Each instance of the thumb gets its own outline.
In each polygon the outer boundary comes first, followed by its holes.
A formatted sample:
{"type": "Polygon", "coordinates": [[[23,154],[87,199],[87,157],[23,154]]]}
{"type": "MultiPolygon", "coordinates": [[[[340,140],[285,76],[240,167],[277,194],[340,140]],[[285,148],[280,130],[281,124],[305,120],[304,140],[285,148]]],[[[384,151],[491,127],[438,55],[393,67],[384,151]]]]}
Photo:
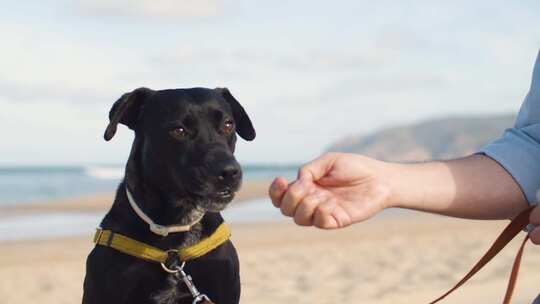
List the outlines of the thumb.
{"type": "Polygon", "coordinates": [[[326,176],[331,169],[334,163],[336,158],[335,154],[328,153],[304,165],[299,169],[298,176],[298,180],[314,181],[318,181],[322,178],[326,176]]]}

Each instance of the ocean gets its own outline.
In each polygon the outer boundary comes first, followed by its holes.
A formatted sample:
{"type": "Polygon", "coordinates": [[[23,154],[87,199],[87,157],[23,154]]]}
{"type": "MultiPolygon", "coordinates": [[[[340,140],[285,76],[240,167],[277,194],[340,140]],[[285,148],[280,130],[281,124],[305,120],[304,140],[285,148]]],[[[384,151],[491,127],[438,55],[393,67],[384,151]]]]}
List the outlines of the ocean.
{"type": "MultiPolygon", "coordinates": [[[[32,203],[40,203],[45,204],[54,200],[115,190],[123,175],[123,166],[89,166],[87,167],[38,167],[0,168],[0,205],[18,205],[32,203]]],[[[18,213],[0,217],[0,243],[6,241],[36,239],[47,239],[64,236],[91,235],[99,224],[104,215],[104,211],[100,212],[59,212],[18,213]]],[[[283,216],[279,209],[274,208],[268,197],[263,197],[231,206],[221,213],[228,223],[244,223],[266,221],[286,221],[291,219],[283,216]]],[[[290,180],[296,176],[297,166],[243,166],[245,180],[266,180],[279,176],[284,176],[290,180]]],[[[383,214],[401,214],[387,211],[383,214]]]]}
{"type": "MultiPolygon", "coordinates": [[[[55,166],[53,167],[0,167],[0,205],[7,205],[31,203],[45,203],[56,200],[84,195],[114,191],[124,174],[124,166],[91,166],[69,167],[55,166]]],[[[297,166],[243,165],[244,180],[268,180],[280,175],[290,178],[296,176],[297,166]]]]}
{"type": "MultiPolygon", "coordinates": [[[[6,241],[38,239],[47,239],[59,237],[85,235],[92,236],[104,216],[104,212],[49,212],[45,213],[25,214],[14,215],[6,217],[0,217],[0,243],[6,241]]],[[[260,198],[232,206],[222,211],[222,215],[228,223],[246,223],[266,221],[279,221],[290,220],[282,215],[279,209],[275,209],[268,198],[260,198]]]]}
{"type": "MultiPolygon", "coordinates": [[[[124,171],[124,166],[82,166],[80,167],[20,167],[0,168],[0,205],[19,205],[33,203],[45,204],[56,200],[98,193],[114,191],[123,177],[124,171]]],[[[7,241],[30,239],[46,239],[63,236],[91,235],[103,217],[105,212],[48,212],[44,213],[15,214],[6,216],[0,216],[0,242],[7,241]]],[[[268,198],[259,198],[245,203],[232,206],[222,213],[227,222],[240,223],[256,221],[266,221],[285,220],[278,209],[274,208],[268,198]]],[[[249,166],[243,166],[244,180],[268,180],[277,176],[283,176],[290,178],[296,177],[297,166],[249,166]]]]}

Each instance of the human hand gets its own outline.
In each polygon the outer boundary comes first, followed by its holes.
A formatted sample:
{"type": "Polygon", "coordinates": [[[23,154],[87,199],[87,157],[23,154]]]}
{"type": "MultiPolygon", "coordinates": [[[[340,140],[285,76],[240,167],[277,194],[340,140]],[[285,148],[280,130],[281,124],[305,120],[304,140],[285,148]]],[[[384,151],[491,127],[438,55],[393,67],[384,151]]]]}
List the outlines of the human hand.
{"type": "Polygon", "coordinates": [[[535,244],[540,245],[540,205],[537,205],[533,210],[531,213],[530,218],[530,223],[534,225],[535,225],[535,227],[530,233],[530,237],[531,241],[535,244]]]}
{"type": "Polygon", "coordinates": [[[379,176],[379,168],[382,162],[359,155],[340,153],[330,153],[322,156],[301,167],[298,173],[298,178],[290,184],[282,177],[276,178],[270,187],[269,194],[275,207],[280,208],[282,213],[287,216],[293,217],[296,224],[304,226],[309,226],[313,225],[319,228],[328,229],[341,228],[368,219],[386,207],[390,196],[389,187],[385,185],[379,176]]]}

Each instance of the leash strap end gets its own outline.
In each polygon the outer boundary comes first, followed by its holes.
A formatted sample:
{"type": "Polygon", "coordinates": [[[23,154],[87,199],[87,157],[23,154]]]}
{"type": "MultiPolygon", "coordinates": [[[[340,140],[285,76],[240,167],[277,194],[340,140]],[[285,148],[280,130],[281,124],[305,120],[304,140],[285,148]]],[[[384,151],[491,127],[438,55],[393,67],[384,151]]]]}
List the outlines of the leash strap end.
{"type": "MultiPolygon", "coordinates": [[[[488,263],[493,258],[517,235],[529,224],[529,218],[534,206],[531,207],[521,212],[503,231],[489,249],[466,275],[453,287],[438,298],[429,303],[434,304],[440,301],[464,284],[467,281],[488,263]]],[[[527,236],[523,242],[516,256],[511,275],[506,292],[503,304],[509,304],[510,302],[514,287],[516,282],[524,247],[529,237],[527,236]]]]}

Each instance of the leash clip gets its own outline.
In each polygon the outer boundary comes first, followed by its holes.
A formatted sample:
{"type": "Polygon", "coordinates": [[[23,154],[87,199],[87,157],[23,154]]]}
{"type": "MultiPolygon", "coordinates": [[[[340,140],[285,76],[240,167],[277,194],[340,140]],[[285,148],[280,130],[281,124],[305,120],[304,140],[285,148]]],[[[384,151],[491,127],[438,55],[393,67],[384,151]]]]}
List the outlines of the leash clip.
{"type": "Polygon", "coordinates": [[[182,266],[177,268],[180,271],[174,275],[180,278],[184,283],[188,289],[194,299],[192,303],[193,304],[199,303],[200,302],[204,300],[209,301],[210,301],[208,297],[204,294],[201,294],[198,290],[193,282],[192,277],[186,273],[183,269],[185,265],[184,263],[182,266]]]}
{"type": "MultiPolygon", "coordinates": [[[[192,304],[203,303],[212,303],[206,294],[199,292],[194,283],[192,277],[185,272],[184,268],[187,262],[183,261],[179,266],[176,262],[171,266],[168,267],[165,262],[160,263],[163,270],[173,275],[177,280],[181,280],[186,286],[193,298],[192,304]]],[[[171,249],[167,251],[169,258],[178,258],[178,251],[174,249],[171,249]]]]}
{"type": "Polygon", "coordinates": [[[202,302],[206,302],[211,303],[211,302],[207,295],[199,292],[194,283],[191,276],[187,274],[184,270],[185,262],[183,262],[180,266],[176,266],[175,269],[176,271],[173,275],[179,279],[183,281],[183,282],[186,286],[191,294],[193,298],[193,300],[192,304],[196,304],[202,302]]]}
{"type": "Polygon", "coordinates": [[[192,303],[192,304],[196,304],[202,301],[204,301],[208,303],[211,303],[210,299],[204,294],[201,294],[195,298],[192,303]]]}

